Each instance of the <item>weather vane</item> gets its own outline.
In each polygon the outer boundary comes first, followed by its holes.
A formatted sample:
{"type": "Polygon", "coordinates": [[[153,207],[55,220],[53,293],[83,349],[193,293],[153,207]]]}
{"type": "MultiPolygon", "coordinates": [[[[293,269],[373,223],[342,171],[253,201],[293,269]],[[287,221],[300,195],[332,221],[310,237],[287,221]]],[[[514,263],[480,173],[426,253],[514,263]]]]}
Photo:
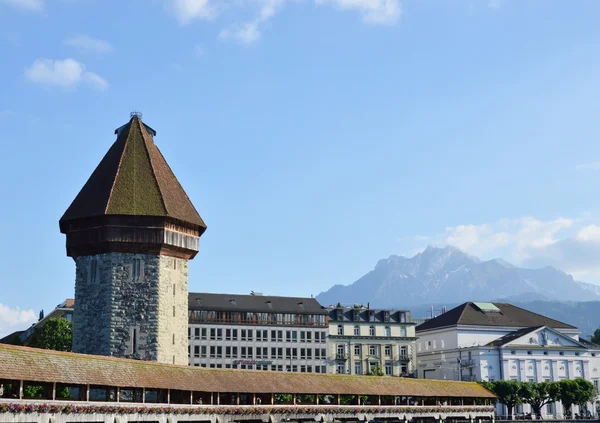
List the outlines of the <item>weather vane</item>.
{"type": "Polygon", "coordinates": [[[142,113],[139,111],[135,110],[131,112],[130,115],[131,118],[136,117],[138,117],[141,121],[142,117],[142,113]]]}

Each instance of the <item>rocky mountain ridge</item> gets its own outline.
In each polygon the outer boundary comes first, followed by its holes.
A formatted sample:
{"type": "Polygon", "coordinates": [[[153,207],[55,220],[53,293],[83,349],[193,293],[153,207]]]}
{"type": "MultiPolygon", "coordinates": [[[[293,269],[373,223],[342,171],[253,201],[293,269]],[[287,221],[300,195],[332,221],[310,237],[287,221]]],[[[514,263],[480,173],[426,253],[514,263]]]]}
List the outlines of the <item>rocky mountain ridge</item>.
{"type": "Polygon", "coordinates": [[[571,301],[587,301],[600,300],[600,286],[578,281],[564,272],[549,266],[539,269],[526,269],[515,266],[502,259],[483,261],[471,256],[452,246],[442,248],[428,247],[422,252],[411,258],[393,255],[378,262],[374,269],[350,285],[336,285],[315,297],[322,305],[337,304],[370,303],[371,307],[390,308],[406,308],[426,304],[455,304],[467,301],[488,301],[500,298],[515,298],[522,302],[538,300],[571,301]]]}

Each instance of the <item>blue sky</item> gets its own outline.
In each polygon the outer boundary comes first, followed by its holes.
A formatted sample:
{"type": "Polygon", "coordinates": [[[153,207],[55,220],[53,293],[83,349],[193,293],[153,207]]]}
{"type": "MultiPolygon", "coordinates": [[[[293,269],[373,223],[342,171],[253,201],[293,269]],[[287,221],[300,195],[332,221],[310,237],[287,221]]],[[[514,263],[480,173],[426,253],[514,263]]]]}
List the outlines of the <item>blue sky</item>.
{"type": "Polygon", "coordinates": [[[600,208],[598,181],[600,174],[600,25],[600,2],[589,0],[217,0],[0,0],[0,120],[3,160],[0,169],[0,225],[4,241],[1,245],[0,335],[28,324],[40,308],[48,310],[74,293],[74,262],[67,256],[57,222],[114,139],[113,130],[127,121],[132,110],[142,110],[145,122],[157,130],[156,142],[209,227],[190,269],[190,290],[247,293],[251,290],[277,295],[315,295],[335,284],[349,284],[373,268],[377,260],[393,254],[413,255],[426,246],[452,244],[483,258],[501,257],[524,266],[553,265],[589,282],[600,283],[600,208]]]}

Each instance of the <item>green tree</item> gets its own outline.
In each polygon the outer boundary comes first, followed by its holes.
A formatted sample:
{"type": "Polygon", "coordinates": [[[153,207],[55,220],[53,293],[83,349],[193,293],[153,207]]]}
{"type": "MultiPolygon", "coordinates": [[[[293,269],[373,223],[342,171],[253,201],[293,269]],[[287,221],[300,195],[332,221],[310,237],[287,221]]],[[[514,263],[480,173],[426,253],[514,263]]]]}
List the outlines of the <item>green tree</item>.
{"type": "Polygon", "coordinates": [[[597,345],[600,345],[600,328],[599,328],[595,330],[593,335],[591,339],[591,342],[597,345]]]}
{"type": "Polygon", "coordinates": [[[523,403],[523,383],[513,380],[498,380],[493,382],[480,382],[480,384],[497,396],[498,401],[506,406],[509,420],[512,419],[513,409],[515,406],[523,403]]]}
{"type": "Polygon", "coordinates": [[[372,376],[384,376],[384,372],[381,366],[379,365],[372,367],[367,374],[367,375],[372,376]]]}
{"type": "Polygon", "coordinates": [[[51,318],[33,335],[31,340],[28,344],[32,347],[62,351],[71,351],[72,345],[72,323],[63,318],[51,318]]]}
{"type": "Polygon", "coordinates": [[[356,404],[356,396],[354,395],[340,395],[340,403],[343,405],[351,405],[356,404]]]}
{"type": "Polygon", "coordinates": [[[592,383],[582,378],[578,378],[573,380],[563,380],[559,382],[560,386],[560,400],[562,403],[565,410],[565,414],[571,415],[571,408],[574,403],[582,407],[593,399],[595,395],[594,387],[592,383]]]}
{"type": "Polygon", "coordinates": [[[542,418],[541,413],[543,406],[549,403],[555,402],[560,399],[561,388],[558,382],[543,382],[539,383],[535,382],[522,383],[522,392],[523,402],[531,405],[534,415],[541,419],[542,418]]]}
{"type": "Polygon", "coordinates": [[[275,394],[274,397],[275,402],[278,404],[287,404],[292,403],[292,399],[293,400],[292,394],[275,394]]]}

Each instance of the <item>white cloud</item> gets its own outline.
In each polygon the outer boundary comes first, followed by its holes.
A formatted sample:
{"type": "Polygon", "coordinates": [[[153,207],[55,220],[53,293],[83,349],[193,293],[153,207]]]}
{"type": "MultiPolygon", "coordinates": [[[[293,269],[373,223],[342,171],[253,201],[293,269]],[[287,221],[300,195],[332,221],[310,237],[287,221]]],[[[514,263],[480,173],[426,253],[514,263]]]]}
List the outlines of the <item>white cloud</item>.
{"type": "Polygon", "coordinates": [[[73,88],[84,82],[99,90],[104,90],[108,88],[108,82],[95,73],[85,70],[85,65],[73,59],[69,58],[62,60],[55,60],[42,58],[34,60],[33,64],[25,69],[25,77],[31,81],[42,85],[51,86],[56,86],[64,88],[73,88]]]}
{"type": "Polygon", "coordinates": [[[600,241],[600,227],[596,225],[592,224],[584,227],[579,230],[576,235],[576,239],[579,241],[600,241]]]}
{"type": "Polygon", "coordinates": [[[226,40],[233,40],[245,44],[252,44],[259,40],[261,36],[260,27],[275,15],[280,10],[284,3],[284,0],[258,0],[259,8],[256,18],[250,21],[225,28],[219,33],[219,38],[226,40]]]}
{"type": "MultiPolygon", "coordinates": [[[[446,228],[443,232],[426,237],[422,235],[412,238],[412,245],[418,244],[423,248],[425,243],[437,246],[453,245],[468,253],[484,259],[502,257],[515,264],[530,268],[538,268],[550,265],[571,274],[580,280],[600,283],[600,225],[597,218],[587,214],[574,218],[558,218],[545,221],[531,217],[511,219],[503,219],[493,222],[475,225],[471,224],[459,225],[446,228]]],[[[409,245],[406,250],[413,248],[409,245]]]]}
{"type": "Polygon", "coordinates": [[[525,217],[516,219],[502,219],[496,222],[477,225],[460,225],[446,228],[444,233],[437,236],[435,245],[453,245],[468,253],[475,255],[482,255],[505,248],[510,250],[512,259],[519,261],[527,259],[535,255],[536,250],[545,248],[556,243],[561,239],[556,235],[562,230],[570,228],[575,224],[573,219],[560,218],[548,221],[543,221],[530,217],[525,217]]]}
{"type": "Polygon", "coordinates": [[[36,316],[33,310],[22,310],[18,307],[12,308],[0,303],[0,337],[17,330],[22,330],[27,328],[36,321],[36,316]]]}
{"type": "Polygon", "coordinates": [[[44,10],[44,0],[0,0],[0,3],[8,4],[19,8],[25,10],[38,12],[44,10]]]}
{"type": "Polygon", "coordinates": [[[576,165],[576,169],[579,170],[584,170],[588,169],[592,170],[596,170],[600,169],[600,161],[594,161],[594,162],[579,164],[576,165]]]}
{"type": "Polygon", "coordinates": [[[167,8],[183,26],[195,20],[211,20],[217,15],[217,9],[211,0],[166,0],[165,4],[167,8]]]}
{"type": "MultiPolygon", "coordinates": [[[[264,25],[280,11],[289,0],[165,0],[165,7],[183,26],[197,20],[213,20],[219,15],[224,15],[228,12],[233,14],[242,9],[249,9],[254,15],[253,19],[240,20],[221,29],[218,37],[223,40],[231,40],[246,45],[256,43],[261,37],[264,25]]],[[[349,11],[358,12],[364,21],[371,24],[390,25],[396,23],[402,13],[400,0],[314,0],[314,4],[318,6],[330,6],[342,11],[349,11]]],[[[296,0],[300,3],[304,0],[296,0]]]]}
{"type": "Polygon", "coordinates": [[[110,53],[113,49],[111,45],[107,42],[103,40],[93,38],[87,35],[82,34],[66,39],[64,43],[67,45],[72,46],[76,48],[81,51],[88,53],[110,53]]]}
{"type": "Polygon", "coordinates": [[[360,13],[364,21],[373,24],[394,24],[399,18],[401,14],[401,8],[399,0],[315,0],[317,5],[331,5],[342,10],[347,10],[356,11],[360,13]]]}

